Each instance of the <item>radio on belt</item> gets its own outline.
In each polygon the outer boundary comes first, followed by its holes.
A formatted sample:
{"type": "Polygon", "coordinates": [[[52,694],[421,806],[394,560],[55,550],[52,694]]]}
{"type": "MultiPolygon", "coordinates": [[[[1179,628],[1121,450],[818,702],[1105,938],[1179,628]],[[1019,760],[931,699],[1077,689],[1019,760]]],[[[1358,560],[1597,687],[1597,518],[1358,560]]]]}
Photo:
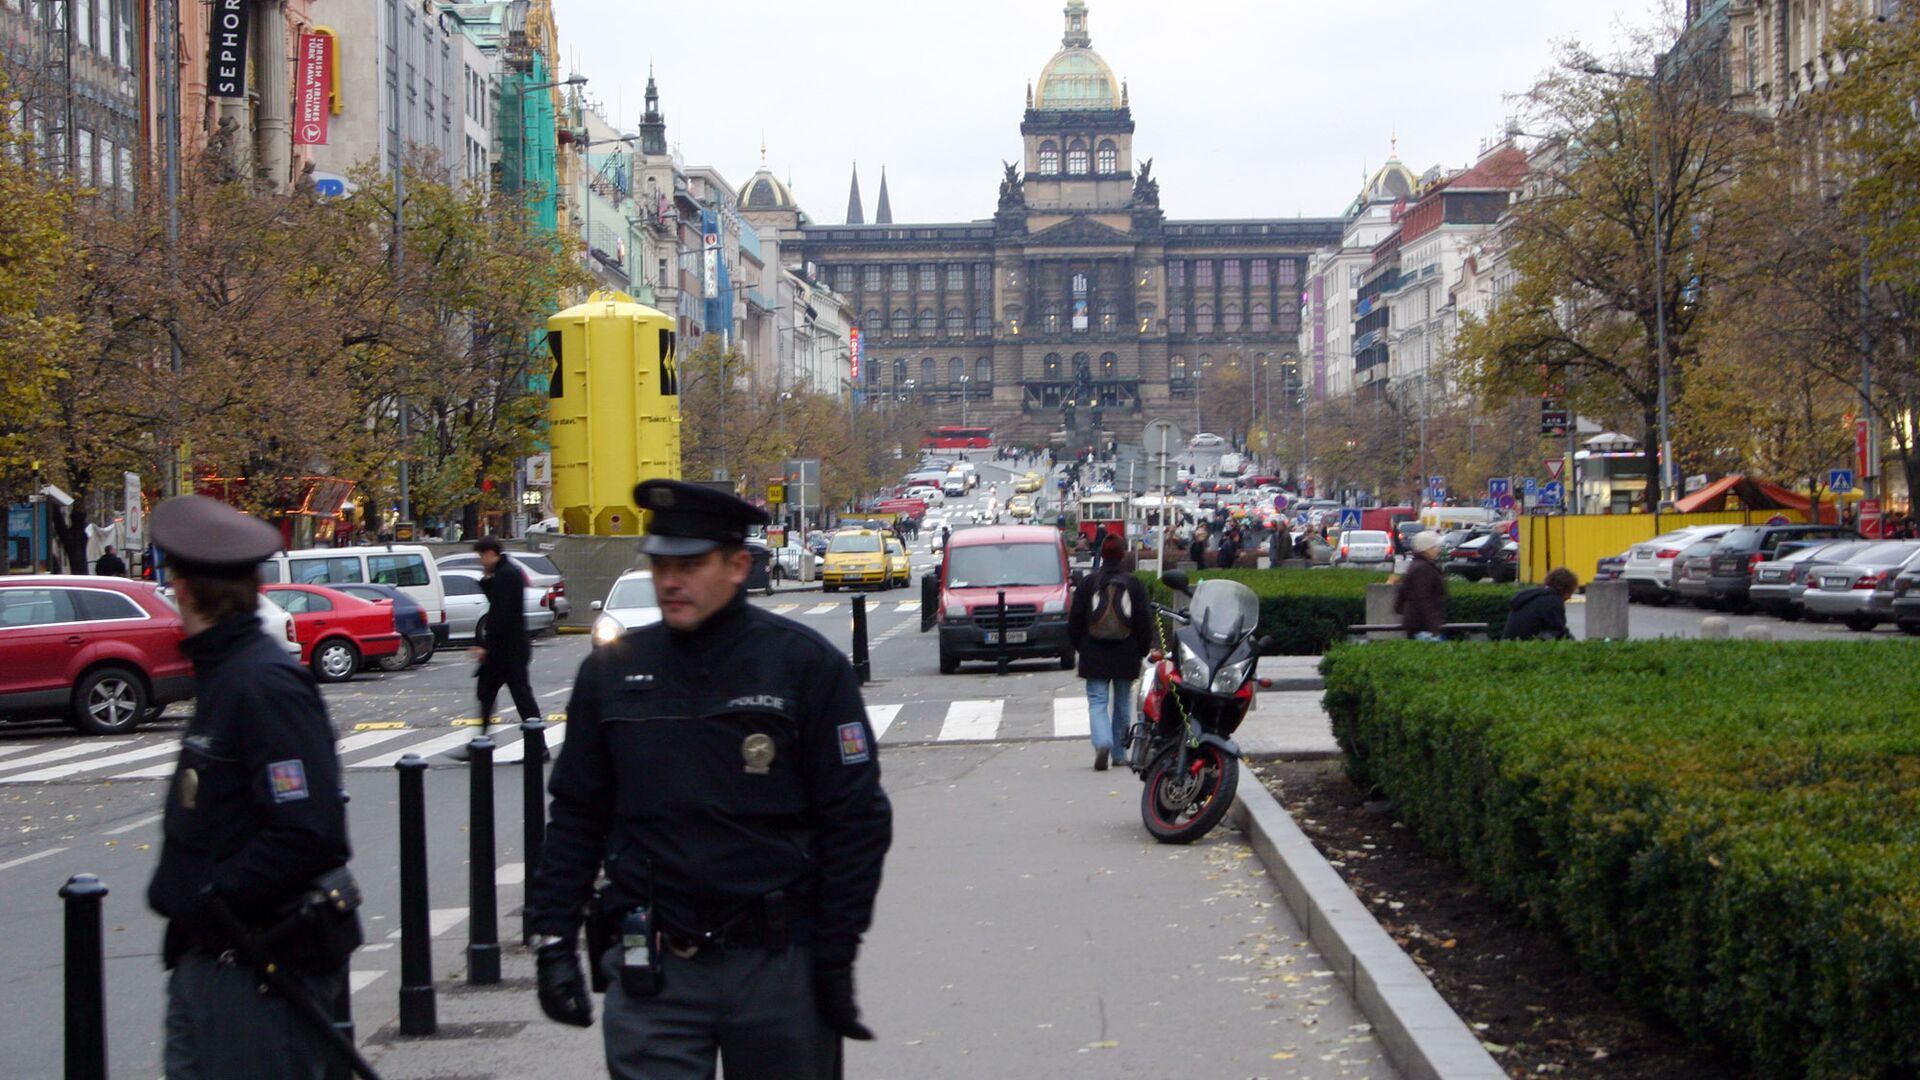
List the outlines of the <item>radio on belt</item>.
{"type": "Polygon", "coordinates": [[[660,963],[658,945],[649,908],[639,907],[629,912],[623,919],[621,929],[621,953],[620,978],[623,992],[631,997],[649,997],[659,994],[663,985],[663,973],[660,963]]]}

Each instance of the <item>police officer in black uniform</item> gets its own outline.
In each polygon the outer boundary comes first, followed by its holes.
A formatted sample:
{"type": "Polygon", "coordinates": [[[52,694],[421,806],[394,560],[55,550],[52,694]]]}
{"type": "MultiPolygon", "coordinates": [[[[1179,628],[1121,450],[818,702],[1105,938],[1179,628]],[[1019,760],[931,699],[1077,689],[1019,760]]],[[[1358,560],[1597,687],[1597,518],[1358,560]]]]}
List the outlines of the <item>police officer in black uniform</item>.
{"type": "MultiPolygon", "coordinates": [[[[323,1027],[297,1015],[283,994],[269,989],[248,959],[251,944],[286,921],[316,878],[345,866],[350,854],[332,725],[313,676],[264,633],[257,615],[259,563],[283,546],[278,530],[210,497],[182,496],[160,504],[151,517],[152,540],[164,552],[186,635],[180,647],[194,663],[198,684],[195,706],[166,802],[160,860],[148,890],[149,905],[168,920],[162,956],[170,974],[163,1063],[169,1080],[245,1080],[249,1078],[322,1078],[330,1058],[323,1027]]],[[[346,954],[311,950],[311,940],[291,940],[274,952],[282,984],[321,1004],[333,1002],[346,976],[346,954]]]]}
{"type": "Polygon", "coordinates": [[[636,505],[652,512],[645,542],[664,619],[597,650],[582,664],[567,711],[570,731],[550,780],[551,814],[542,860],[528,888],[528,933],[536,953],[540,1006],[554,1020],[586,1027],[593,1015],[574,940],[586,908],[590,957],[607,983],[604,1039],[610,1076],[651,1080],[709,1080],[718,1054],[728,1080],[827,1080],[837,1069],[841,1038],[872,1039],[860,1021],[851,973],[891,839],[891,814],[857,682],[846,657],[809,628],[746,604],[747,532],[767,515],[731,495],[679,481],[654,480],[635,488],[636,505]],[[612,936],[610,945],[596,945],[596,924],[612,936]],[[607,886],[589,898],[603,868],[607,886]]]}

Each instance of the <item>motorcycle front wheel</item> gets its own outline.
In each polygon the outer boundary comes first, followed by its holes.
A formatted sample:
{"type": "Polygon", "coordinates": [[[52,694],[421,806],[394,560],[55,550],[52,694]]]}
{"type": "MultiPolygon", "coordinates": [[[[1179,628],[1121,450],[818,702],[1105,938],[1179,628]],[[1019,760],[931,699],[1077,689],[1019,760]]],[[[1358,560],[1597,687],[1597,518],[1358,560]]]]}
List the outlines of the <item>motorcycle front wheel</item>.
{"type": "Polygon", "coordinates": [[[1145,773],[1141,808],[1144,823],[1150,834],[1161,843],[1178,844],[1192,843],[1206,834],[1223,818],[1233,801],[1239,774],[1239,761],[1217,746],[1204,743],[1190,754],[1185,770],[1178,768],[1179,746],[1171,747],[1158,756],[1145,773]]]}

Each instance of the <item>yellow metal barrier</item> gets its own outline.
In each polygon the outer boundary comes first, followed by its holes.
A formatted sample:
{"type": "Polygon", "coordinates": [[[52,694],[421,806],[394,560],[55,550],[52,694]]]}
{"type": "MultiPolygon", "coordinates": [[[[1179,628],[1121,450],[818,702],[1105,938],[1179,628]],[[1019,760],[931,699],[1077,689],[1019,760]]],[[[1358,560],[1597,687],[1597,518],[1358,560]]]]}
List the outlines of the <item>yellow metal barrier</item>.
{"type": "Polygon", "coordinates": [[[1592,579],[1599,559],[1623,554],[1634,545],[1686,526],[1716,524],[1763,524],[1777,517],[1798,523],[1807,521],[1807,514],[1794,510],[1753,510],[1680,514],[1529,516],[1521,519],[1520,580],[1538,584],[1553,567],[1564,566],[1576,572],[1583,584],[1592,579]]]}

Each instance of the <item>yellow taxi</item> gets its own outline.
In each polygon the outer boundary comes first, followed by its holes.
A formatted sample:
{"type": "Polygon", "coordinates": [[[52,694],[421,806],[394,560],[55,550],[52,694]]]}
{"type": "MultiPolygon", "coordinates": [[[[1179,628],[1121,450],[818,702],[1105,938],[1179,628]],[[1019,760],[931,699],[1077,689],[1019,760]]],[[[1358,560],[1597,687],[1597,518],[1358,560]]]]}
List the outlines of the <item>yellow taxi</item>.
{"type": "Polygon", "coordinates": [[[1035,512],[1032,500],[1024,495],[1015,495],[1007,502],[1007,512],[1013,519],[1023,521],[1031,518],[1035,512]]]}
{"type": "Polygon", "coordinates": [[[885,540],[889,573],[888,587],[905,587],[911,584],[911,569],[909,556],[903,542],[896,537],[888,536],[885,540]]]}
{"type": "Polygon", "coordinates": [[[1037,471],[1029,471],[1015,481],[1014,489],[1016,493],[1024,494],[1038,492],[1043,485],[1043,477],[1037,471]]]}
{"type": "Polygon", "coordinates": [[[822,591],[832,592],[843,586],[865,586],[885,587],[891,578],[883,532],[870,529],[846,529],[834,532],[826,548],[822,570],[822,591]]]}

